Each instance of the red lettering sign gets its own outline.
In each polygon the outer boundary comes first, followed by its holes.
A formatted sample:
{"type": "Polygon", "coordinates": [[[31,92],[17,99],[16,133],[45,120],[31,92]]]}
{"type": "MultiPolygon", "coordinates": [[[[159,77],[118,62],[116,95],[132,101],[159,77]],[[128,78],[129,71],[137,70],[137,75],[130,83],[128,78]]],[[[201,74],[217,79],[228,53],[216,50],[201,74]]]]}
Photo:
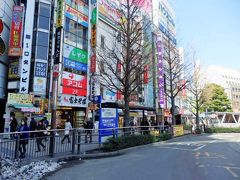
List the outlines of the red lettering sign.
{"type": "Polygon", "coordinates": [[[71,87],[81,89],[86,89],[87,87],[87,78],[83,79],[85,80],[79,81],[67,79],[62,79],[62,85],[66,87],[71,87]]]}
{"type": "Polygon", "coordinates": [[[62,93],[65,94],[69,94],[79,96],[87,96],[87,90],[85,89],[80,89],[68,87],[62,87],[62,93]]]}

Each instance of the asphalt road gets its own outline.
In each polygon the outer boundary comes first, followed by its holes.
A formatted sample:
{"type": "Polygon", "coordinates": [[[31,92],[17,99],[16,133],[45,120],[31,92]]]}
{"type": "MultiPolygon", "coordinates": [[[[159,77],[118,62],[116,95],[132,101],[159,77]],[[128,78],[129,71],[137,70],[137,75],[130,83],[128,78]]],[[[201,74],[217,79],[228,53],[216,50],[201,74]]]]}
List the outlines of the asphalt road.
{"type": "Polygon", "coordinates": [[[191,135],[173,139],[165,143],[159,143],[132,150],[121,156],[100,159],[86,160],[81,163],[59,171],[46,179],[53,180],[71,180],[75,179],[84,180],[151,180],[155,179],[164,180],[235,180],[240,179],[240,134],[215,134],[211,135],[199,135],[201,136],[191,135]]]}

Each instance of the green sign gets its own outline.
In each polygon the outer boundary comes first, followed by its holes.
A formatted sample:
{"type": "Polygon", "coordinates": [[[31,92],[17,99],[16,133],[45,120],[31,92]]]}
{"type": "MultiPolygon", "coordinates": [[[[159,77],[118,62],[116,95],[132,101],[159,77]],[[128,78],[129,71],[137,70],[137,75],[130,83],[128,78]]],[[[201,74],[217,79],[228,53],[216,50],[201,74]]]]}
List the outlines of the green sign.
{"type": "Polygon", "coordinates": [[[94,8],[92,11],[92,15],[91,24],[96,24],[97,18],[97,8],[94,8]]]}
{"type": "Polygon", "coordinates": [[[88,60],[88,55],[87,51],[83,50],[80,49],[66,44],[64,46],[64,57],[69,58],[69,59],[77,61],[83,63],[87,64],[88,60]]]}

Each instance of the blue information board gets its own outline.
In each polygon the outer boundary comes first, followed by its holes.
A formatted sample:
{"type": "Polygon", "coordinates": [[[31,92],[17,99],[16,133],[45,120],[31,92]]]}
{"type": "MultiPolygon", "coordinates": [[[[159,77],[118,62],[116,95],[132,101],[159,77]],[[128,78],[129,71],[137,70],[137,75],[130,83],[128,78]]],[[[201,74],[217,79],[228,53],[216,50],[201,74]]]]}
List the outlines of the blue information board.
{"type": "Polygon", "coordinates": [[[100,111],[99,128],[99,142],[102,142],[102,137],[109,136],[113,135],[114,133],[117,137],[118,131],[117,129],[110,129],[108,128],[118,128],[118,109],[112,108],[101,108],[100,111]]]}

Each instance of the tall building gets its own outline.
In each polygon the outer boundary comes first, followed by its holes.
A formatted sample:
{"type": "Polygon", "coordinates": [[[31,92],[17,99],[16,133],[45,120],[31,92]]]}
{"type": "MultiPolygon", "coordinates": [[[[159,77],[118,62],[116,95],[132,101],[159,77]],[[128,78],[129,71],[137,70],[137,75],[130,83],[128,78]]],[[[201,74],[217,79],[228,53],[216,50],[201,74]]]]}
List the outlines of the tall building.
{"type": "Polygon", "coordinates": [[[0,73],[1,71],[0,80],[0,107],[2,107],[0,110],[0,133],[3,132],[4,128],[4,120],[3,116],[5,113],[5,107],[4,109],[7,99],[7,86],[8,68],[9,62],[8,53],[9,37],[12,21],[12,7],[17,4],[15,3],[18,1],[12,0],[0,0],[0,73]]]}
{"type": "Polygon", "coordinates": [[[240,112],[240,72],[236,70],[219,66],[213,65],[209,66],[204,70],[204,77],[206,81],[206,83],[214,83],[219,85],[223,87],[228,97],[231,102],[233,111],[236,112],[240,112]]]}

